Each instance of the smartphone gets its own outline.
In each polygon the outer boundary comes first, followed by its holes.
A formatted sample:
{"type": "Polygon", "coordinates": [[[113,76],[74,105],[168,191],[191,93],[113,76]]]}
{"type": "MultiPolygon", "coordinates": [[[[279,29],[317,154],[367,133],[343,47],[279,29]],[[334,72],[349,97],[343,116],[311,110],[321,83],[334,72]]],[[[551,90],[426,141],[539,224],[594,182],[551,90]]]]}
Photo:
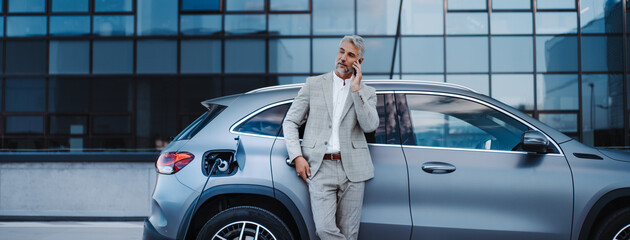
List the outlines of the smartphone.
{"type": "MultiPolygon", "coordinates": [[[[353,65],[352,70],[353,68],[353,75],[356,75],[356,69],[353,65]]],[[[359,59],[359,64],[363,63],[362,62],[362,59],[359,59]]]]}

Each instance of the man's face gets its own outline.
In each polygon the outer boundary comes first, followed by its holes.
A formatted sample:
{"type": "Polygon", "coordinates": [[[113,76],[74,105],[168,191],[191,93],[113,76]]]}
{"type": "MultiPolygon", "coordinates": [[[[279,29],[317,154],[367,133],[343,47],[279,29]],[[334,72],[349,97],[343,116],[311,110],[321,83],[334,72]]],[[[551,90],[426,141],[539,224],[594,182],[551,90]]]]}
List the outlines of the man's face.
{"type": "Polygon", "coordinates": [[[351,42],[345,41],[339,47],[336,59],[336,66],[335,68],[337,72],[343,75],[346,75],[353,72],[353,66],[354,62],[359,61],[358,48],[354,46],[351,42]]]}

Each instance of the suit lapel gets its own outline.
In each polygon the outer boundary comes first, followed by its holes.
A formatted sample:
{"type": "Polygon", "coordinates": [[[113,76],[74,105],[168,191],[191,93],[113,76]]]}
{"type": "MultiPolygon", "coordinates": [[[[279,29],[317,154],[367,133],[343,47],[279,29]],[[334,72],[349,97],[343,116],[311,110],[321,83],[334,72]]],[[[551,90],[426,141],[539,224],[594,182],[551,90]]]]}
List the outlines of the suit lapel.
{"type": "MultiPolygon", "coordinates": [[[[350,91],[352,91],[351,88],[349,88],[347,94],[346,100],[341,115],[340,121],[342,121],[345,117],[345,116],[349,110],[353,103],[352,96],[350,96],[350,91]]],[[[349,78],[348,80],[345,81],[349,81],[349,78]]],[[[347,84],[349,84],[348,82],[347,84]]]]}
{"type": "Polygon", "coordinates": [[[332,93],[333,79],[333,75],[332,77],[333,72],[324,75],[323,78],[322,84],[321,84],[324,95],[325,101],[329,115],[330,119],[334,118],[333,117],[332,93]]]}

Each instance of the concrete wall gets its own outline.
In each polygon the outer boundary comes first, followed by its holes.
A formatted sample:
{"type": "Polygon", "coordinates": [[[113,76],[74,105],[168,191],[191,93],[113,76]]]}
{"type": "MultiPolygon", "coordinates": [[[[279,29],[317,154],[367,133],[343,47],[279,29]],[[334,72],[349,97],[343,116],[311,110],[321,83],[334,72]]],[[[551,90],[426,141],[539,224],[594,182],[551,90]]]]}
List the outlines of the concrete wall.
{"type": "Polygon", "coordinates": [[[141,217],[150,215],[150,203],[157,176],[153,161],[137,162],[35,162],[23,161],[21,162],[0,162],[0,216],[8,217],[15,216],[94,217],[141,217]]]}

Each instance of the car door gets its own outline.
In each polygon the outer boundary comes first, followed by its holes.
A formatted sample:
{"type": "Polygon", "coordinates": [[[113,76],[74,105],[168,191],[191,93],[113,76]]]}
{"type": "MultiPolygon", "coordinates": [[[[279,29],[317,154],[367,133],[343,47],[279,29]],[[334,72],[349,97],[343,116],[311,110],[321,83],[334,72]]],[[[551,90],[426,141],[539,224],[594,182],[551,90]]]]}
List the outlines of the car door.
{"type": "Polygon", "coordinates": [[[519,149],[520,138],[523,132],[534,128],[530,124],[520,120],[506,111],[474,98],[446,93],[408,92],[401,94],[396,94],[399,113],[403,150],[409,165],[410,196],[413,225],[412,239],[539,239],[559,240],[570,238],[572,211],[572,177],[566,160],[555,144],[549,149],[552,153],[542,154],[528,153],[519,149]]]}
{"type": "MultiPolygon", "coordinates": [[[[377,109],[380,118],[379,127],[375,132],[366,134],[370,151],[375,169],[375,177],[366,183],[359,239],[409,239],[411,235],[411,218],[409,204],[407,165],[401,149],[399,130],[397,125],[395,103],[393,93],[378,93],[377,98],[377,109]]],[[[301,210],[311,234],[311,238],[314,239],[314,229],[307,186],[295,173],[295,168],[285,164],[288,156],[283,136],[279,136],[274,145],[271,155],[272,170],[275,188],[289,196],[301,210]]]]}

